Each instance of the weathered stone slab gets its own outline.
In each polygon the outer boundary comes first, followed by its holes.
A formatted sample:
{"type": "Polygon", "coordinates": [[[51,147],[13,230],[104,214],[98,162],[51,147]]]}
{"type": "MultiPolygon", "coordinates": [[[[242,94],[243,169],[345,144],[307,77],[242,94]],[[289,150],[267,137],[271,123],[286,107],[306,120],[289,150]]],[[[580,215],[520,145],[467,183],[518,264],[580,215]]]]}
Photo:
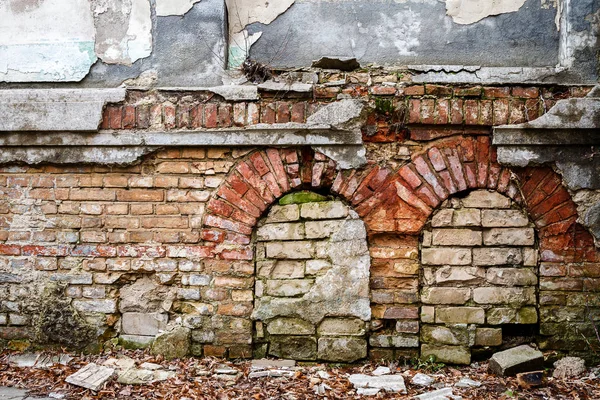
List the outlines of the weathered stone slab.
{"type": "Polygon", "coordinates": [[[270,334],[275,335],[309,335],[315,333],[315,327],[311,323],[298,318],[277,318],[267,323],[267,330],[270,334]]]}
{"type": "Polygon", "coordinates": [[[459,364],[466,365],[470,364],[471,358],[471,354],[468,347],[458,346],[442,346],[438,345],[422,344],[421,347],[421,358],[426,359],[430,356],[433,356],[437,362],[452,364],[459,364]]]}
{"type": "Polygon", "coordinates": [[[351,337],[321,337],[318,341],[318,358],[322,360],[334,362],[353,362],[366,357],[367,355],[367,342],[365,338],[351,337]]]}
{"type": "Polygon", "coordinates": [[[467,265],[471,264],[471,253],[470,249],[454,248],[423,248],[421,258],[423,264],[430,265],[467,265]]]}
{"type": "Polygon", "coordinates": [[[115,369],[103,366],[99,366],[94,363],[89,363],[77,372],[69,376],[65,380],[66,382],[74,385],[79,386],[95,391],[99,391],[107,381],[112,378],[115,373],[115,369]]]}
{"type": "Polygon", "coordinates": [[[489,362],[489,367],[491,372],[497,375],[504,376],[509,376],[516,375],[517,373],[533,371],[543,369],[543,354],[539,351],[527,345],[522,345],[517,347],[496,353],[492,356],[489,362]]]}
{"type": "Polygon", "coordinates": [[[168,314],[164,313],[122,313],[122,329],[125,334],[134,335],[155,336],[161,330],[165,330],[168,320],[168,314]]]}
{"type": "Polygon", "coordinates": [[[482,232],[468,229],[433,229],[433,237],[432,244],[435,246],[441,245],[442,246],[476,246],[482,244],[482,232]]]}
{"type": "Polygon", "coordinates": [[[353,384],[355,388],[365,388],[380,389],[389,392],[406,394],[407,392],[403,377],[400,375],[393,375],[371,376],[363,374],[354,374],[349,376],[349,381],[353,384]]]}
{"type": "Polygon", "coordinates": [[[477,190],[472,192],[466,197],[462,201],[463,206],[469,208],[509,208],[511,204],[511,199],[499,193],[494,191],[482,190],[477,190]]]}
{"type": "Polygon", "coordinates": [[[280,337],[272,338],[269,349],[269,354],[276,357],[293,359],[298,360],[315,360],[317,356],[317,340],[313,337],[305,337],[284,336],[280,337]]]}

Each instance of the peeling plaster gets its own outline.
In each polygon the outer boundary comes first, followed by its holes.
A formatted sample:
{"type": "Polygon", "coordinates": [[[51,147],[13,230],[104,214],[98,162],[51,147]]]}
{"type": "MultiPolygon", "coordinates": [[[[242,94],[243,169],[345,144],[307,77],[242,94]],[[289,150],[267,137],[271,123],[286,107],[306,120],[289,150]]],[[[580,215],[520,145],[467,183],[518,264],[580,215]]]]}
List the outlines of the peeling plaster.
{"type": "Polygon", "coordinates": [[[226,0],[228,12],[229,34],[230,41],[229,46],[229,68],[236,68],[240,66],[247,57],[253,44],[260,38],[262,32],[251,34],[247,32],[246,27],[253,23],[271,24],[277,17],[286,11],[294,4],[295,0],[280,0],[271,2],[262,0],[226,0]]]}
{"type": "MultiPolygon", "coordinates": [[[[378,40],[379,47],[395,47],[398,51],[398,55],[403,56],[413,56],[418,54],[412,50],[420,45],[418,38],[421,32],[421,15],[409,9],[405,11],[396,13],[392,17],[380,12],[380,25],[376,26],[373,33],[378,40]]],[[[369,33],[369,28],[363,31],[359,22],[359,32],[364,33],[369,33]]]]}
{"type": "Polygon", "coordinates": [[[0,1],[0,64],[0,81],[13,82],[76,81],[83,79],[97,58],[94,52],[95,31],[89,2],[85,0],[48,0],[37,3],[35,7],[15,7],[16,1],[0,1]]]}
{"type": "Polygon", "coordinates": [[[95,51],[99,58],[106,63],[130,65],[137,60],[149,56],[152,51],[152,25],[150,4],[149,0],[92,0],[94,8],[94,18],[96,29],[96,38],[95,51]]]}
{"type": "Polygon", "coordinates": [[[162,16],[183,15],[186,13],[192,8],[194,4],[202,0],[156,0],[156,16],[162,16]]]}
{"type": "Polygon", "coordinates": [[[481,20],[489,16],[498,15],[518,11],[524,4],[526,0],[446,0],[446,5],[447,15],[451,17],[456,24],[472,24],[481,20]]]}

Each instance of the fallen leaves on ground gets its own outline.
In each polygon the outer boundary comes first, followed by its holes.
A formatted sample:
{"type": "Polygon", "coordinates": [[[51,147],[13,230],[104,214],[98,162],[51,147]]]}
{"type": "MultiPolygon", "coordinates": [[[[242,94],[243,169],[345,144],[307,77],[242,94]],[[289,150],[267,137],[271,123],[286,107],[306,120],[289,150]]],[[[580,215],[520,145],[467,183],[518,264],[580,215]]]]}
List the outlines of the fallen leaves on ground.
{"type": "Polygon", "coordinates": [[[409,366],[395,363],[367,363],[345,366],[309,363],[297,365],[293,376],[285,377],[247,378],[252,366],[249,360],[234,362],[213,358],[189,358],[167,361],[143,351],[106,352],[101,355],[72,355],[73,359],[66,365],[55,364],[48,369],[30,368],[19,368],[9,364],[8,360],[11,353],[7,351],[0,354],[0,386],[12,386],[29,390],[31,395],[46,396],[50,393],[63,394],[65,399],[91,400],[96,399],[123,399],[206,400],[210,399],[221,400],[247,399],[260,400],[274,399],[291,400],[314,399],[407,399],[436,388],[422,388],[411,384],[411,378],[418,372],[425,373],[434,378],[438,386],[451,386],[464,377],[482,382],[482,386],[478,388],[453,388],[454,394],[466,399],[481,400],[493,399],[506,400],[514,399],[531,400],[600,400],[600,377],[589,373],[578,379],[560,380],[549,378],[546,386],[528,390],[519,387],[515,378],[498,377],[487,373],[487,363],[482,363],[464,367],[445,367],[435,372],[413,369],[409,366]],[[123,356],[132,357],[138,365],[144,362],[158,363],[167,370],[176,371],[176,377],[165,381],[142,385],[132,385],[120,384],[114,379],[107,382],[101,390],[94,392],[66,383],[66,378],[90,362],[101,364],[109,358],[123,356]],[[408,391],[407,395],[380,392],[377,396],[359,396],[347,377],[354,373],[369,373],[381,364],[391,367],[393,373],[403,374],[408,391]],[[223,364],[240,371],[238,380],[223,380],[215,377],[214,370],[223,364]],[[319,395],[315,392],[315,385],[326,384],[325,394],[319,395]],[[330,375],[325,379],[319,377],[318,371],[326,371],[330,375]]]}

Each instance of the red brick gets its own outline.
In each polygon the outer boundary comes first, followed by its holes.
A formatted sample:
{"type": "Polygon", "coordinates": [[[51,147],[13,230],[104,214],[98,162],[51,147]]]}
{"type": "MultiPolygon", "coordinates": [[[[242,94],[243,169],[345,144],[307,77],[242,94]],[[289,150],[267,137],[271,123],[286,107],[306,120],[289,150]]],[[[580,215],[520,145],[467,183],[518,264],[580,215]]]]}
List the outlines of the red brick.
{"type": "Polygon", "coordinates": [[[290,187],[287,179],[287,175],[282,163],[281,157],[278,150],[270,148],[266,150],[267,156],[273,169],[273,171],[282,190],[284,194],[285,193],[290,190],[290,187]]]}
{"type": "Polygon", "coordinates": [[[463,122],[463,100],[459,99],[453,99],[451,100],[450,123],[453,124],[462,124],[463,122]]]}
{"type": "Polygon", "coordinates": [[[479,102],[476,100],[465,100],[465,123],[468,125],[477,125],[479,121],[479,102]]]}
{"type": "Polygon", "coordinates": [[[420,122],[421,114],[421,101],[419,100],[411,99],[409,102],[409,123],[418,123],[420,122]]]}
{"type": "Polygon", "coordinates": [[[125,106],[124,109],[123,118],[122,125],[123,123],[123,128],[128,129],[130,129],[135,128],[136,118],[136,110],[134,106],[125,106]]]}
{"type": "Polygon", "coordinates": [[[493,102],[490,100],[483,100],[479,102],[480,104],[480,119],[479,123],[482,125],[492,126],[494,118],[493,107],[493,102]]]}
{"type": "Polygon", "coordinates": [[[156,202],[163,201],[164,197],[164,193],[162,190],[152,189],[132,189],[128,190],[117,190],[117,200],[120,201],[143,202],[156,202]]]}
{"type": "Polygon", "coordinates": [[[226,180],[226,181],[231,187],[234,190],[240,195],[244,195],[249,189],[249,186],[243,181],[242,181],[240,177],[234,174],[231,174],[226,180]]]}
{"type": "Polygon", "coordinates": [[[422,99],[421,102],[421,122],[424,124],[434,124],[435,120],[434,118],[435,100],[431,99],[422,99]]]}
{"type": "Polygon", "coordinates": [[[200,128],[203,126],[203,120],[204,106],[201,104],[193,106],[190,110],[190,122],[191,128],[195,129],[200,128]]]}
{"type": "Polygon", "coordinates": [[[269,205],[274,199],[273,195],[268,188],[267,184],[257,175],[247,162],[242,162],[244,163],[239,163],[236,167],[236,169],[253,188],[262,199],[269,205]]]}
{"type": "Polygon", "coordinates": [[[244,199],[236,192],[226,186],[221,186],[217,193],[220,196],[225,199],[232,204],[251,215],[255,217],[260,217],[261,211],[253,204],[249,202],[244,199]]]}
{"type": "Polygon", "coordinates": [[[478,187],[482,188],[487,187],[487,180],[489,164],[489,139],[485,138],[479,137],[476,144],[477,158],[477,183],[478,187]]]}
{"type": "Polygon", "coordinates": [[[109,128],[112,129],[121,129],[122,127],[122,111],[123,111],[121,106],[109,106],[107,107],[109,119],[109,128]]]}
{"type": "Polygon", "coordinates": [[[468,87],[460,88],[461,87],[454,88],[454,94],[455,96],[464,97],[478,97],[482,95],[482,87],[480,86],[476,86],[472,87],[468,87]]]}
{"type": "Polygon", "coordinates": [[[513,87],[512,90],[512,94],[514,97],[523,98],[535,98],[539,97],[539,92],[538,88],[534,87],[513,87]]]}
{"type": "Polygon", "coordinates": [[[263,104],[261,105],[260,116],[260,122],[263,123],[270,124],[274,124],[276,121],[276,113],[275,106],[272,104],[263,104]]]}
{"type": "Polygon", "coordinates": [[[428,95],[437,96],[435,97],[451,96],[453,92],[452,87],[444,86],[440,85],[426,84],[425,87],[425,93],[428,95]]]}
{"type": "Polygon", "coordinates": [[[235,250],[233,249],[223,250],[220,254],[221,257],[226,260],[253,260],[253,250],[250,248],[245,248],[243,249],[239,249],[235,250]]]}
{"type": "Polygon", "coordinates": [[[439,198],[443,199],[447,198],[447,194],[435,175],[429,166],[423,158],[421,156],[414,158],[413,163],[419,173],[432,187],[434,191],[439,198]]]}
{"type": "Polygon", "coordinates": [[[413,86],[409,86],[403,89],[404,94],[408,96],[421,96],[425,94],[425,89],[423,85],[415,85],[413,86]]]}
{"type": "Polygon", "coordinates": [[[517,124],[526,122],[525,109],[525,102],[522,100],[512,99],[510,102],[509,124],[517,124]]]}
{"type": "Polygon", "coordinates": [[[21,251],[21,246],[17,245],[14,245],[0,244],[0,254],[3,255],[16,255],[16,256],[20,255],[21,251]]]}
{"type": "Polygon", "coordinates": [[[508,123],[509,115],[509,101],[506,99],[499,100],[494,100],[493,105],[493,109],[494,116],[493,121],[494,125],[502,125],[508,123]]]}
{"type": "Polygon", "coordinates": [[[246,122],[246,103],[234,103],[233,106],[233,124],[236,126],[245,126],[246,122]]]}
{"type": "Polygon", "coordinates": [[[216,104],[212,103],[204,104],[204,127],[209,128],[216,128],[218,125],[218,108],[216,104]]]}
{"type": "Polygon", "coordinates": [[[388,86],[378,85],[377,86],[373,86],[371,89],[371,93],[374,95],[395,95],[396,93],[396,88],[392,86],[388,86]]]}
{"type": "Polygon", "coordinates": [[[163,119],[165,128],[170,129],[172,129],[176,127],[176,111],[175,106],[174,106],[170,104],[167,104],[163,106],[163,119]]]}
{"type": "Polygon", "coordinates": [[[529,99],[525,101],[525,113],[527,121],[531,121],[536,119],[542,114],[540,113],[541,101],[538,99],[529,99]]]}
{"type": "Polygon", "coordinates": [[[249,103],[247,109],[247,121],[248,125],[254,125],[259,123],[260,121],[260,112],[259,105],[256,103],[249,103]]]}
{"type": "Polygon", "coordinates": [[[457,148],[445,148],[444,151],[447,157],[452,175],[456,184],[458,191],[462,191],[467,189],[467,184],[458,153],[457,148]]]}
{"type": "Polygon", "coordinates": [[[503,98],[510,97],[510,88],[508,87],[483,87],[484,97],[489,98],[503,98]]]}
{"type": "Polygon", "coordinates": [[[286,123],[290,122],[291,117],[290,112],[290,103],[286,102],[278,102],[277,105],[276,119],[277,123],[286,123]]]}
{"type": "Polygon", "coordinates": [[[431,162],[433,166],[436,171],[441,171],[447,168],[442,154],[437,147],[432,147],[428,152],[429,159],[431,162]]]}
{"type": "Polygon", "coordinates": [[[338,87],[326,87],[316,86],[314,89],[314,94],[315,98],[321,98],[332,99],[336,98],[339,93],[342,89],[338,87]]]}
{"type": "Polygon", "coordinates": [[[293,105],[291,111],[291,122],[302,123],[306,122],[305,121],[305,113],[306,103],[304,102],[299,102],[294,104],[293,105]]]}
{"type": "Polygon", "coordinates": [[[261,177],[271,171],[270,170],[264,160],[261,154],[261,152],[256,152],[250,156],[250,160],[254,166],[254,167],[261,177]]]}
{"type": "Polygon", "coordinates": [[[449,118],[449,113],[450,105],[449,100],[445,99],[438,99],[436,103],[435,124],[447,124],[449,121],[448,116],[449,118]]]}
{"type": "Polygon", "coordinates": [[[232,105],[230,104],[221,104],[218,108],[218,122],[217,120],[218,127],[224,128],[229,127],[231,127],[232,123],[232,116],[233,112],[232,105]]]}

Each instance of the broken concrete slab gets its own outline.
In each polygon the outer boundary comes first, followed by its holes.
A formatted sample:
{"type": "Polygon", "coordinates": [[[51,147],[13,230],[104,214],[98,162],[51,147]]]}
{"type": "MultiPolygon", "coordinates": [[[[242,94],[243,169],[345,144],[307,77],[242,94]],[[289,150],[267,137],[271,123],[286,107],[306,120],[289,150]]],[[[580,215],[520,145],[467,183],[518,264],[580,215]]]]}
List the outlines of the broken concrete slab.
{"type": "Polygon", "coordinates": [[[290,370],[287,370],[278,369],[274,370],[267,370],[255,371],[251,372],[248,374],[248,378],[255,379],[253,378],[275,377],[289,377],[293,376],[295,372],[290,370]]]}
{"type": "Polygon", "coordinates": [[[102,388],[105,383],[113,377],[115,373],[115,369],[104,366],[100,366],[94,363],[89,363],[77,372],[67,377],[65,380],[68,383],[95,391],[97,391],[102,388]]]}
{"type": "Polygon", "coordinates": [[[436,380],[432,377],[428,375],[421,373],[416,373],[411,380],[412,384],[417,386],[428,387],[432,385],[435,381],[436,380]]]}
{"type": "Polygon", "coordinates": [[[136,385],[149,384],[156,382],[163,381],[175,377],[176,374],[175,371],[160,370],[151,370],[139,368],[131,368],[120,372],[119,371],[117,380],[119,383],[126,384],[136,385]]]}
{"type": "Polygon", "coordinates": [[[390,392],[406,394],[407,392],[403,377],[400,375],[371,376],[363,374],[351,374],[348,378],[355,388],[362,388],[381,389],[390,392]]]}
{"type": "Polygon", "coordinates": [[[46,369],[55,364],[67,365],[72,358],[71,356],[65,354],[57,355],[53,355],[36,352],[37,353],[30,353],[16,354],[12,355],[8,358],[8,362],[12,365],[22,368],[29,368],[33,367],[35,368],[46,369]]]}
{"type": "Polygon", "coordinates": [[[97,131],[101,121],[103,108],[106,103],[124,101],[126,92],[124,88],[116,89],[10,89],[0,90],[0,131],[97,131]]]}
{"type": "Polygon", "coordinates": [[[528,372],[543,369],[543,354],[539,351],[528,345],[523,345],[495,353],[491,358],[489,362],[489,368],[492,373],[501,376],[512,376],[522,372],[528,372]]]}
{"type": "Polygon", "coordinates": [[[481,386],[483,384],[479,381],[476,381],[469,378],[462,378],[453,386],[464,388],[476,388],[481,386]]]}
{"type": "Polygon", "coordinates": [[[294,83],[281,82],[277,82],[269,80],[265,82],[258,85],[258,89],[265,91],[274,91],[284,93],[289,92],[306,93],[310,93],[313,89],[313,85],[304,83],[292,82],[294,83]]]}

